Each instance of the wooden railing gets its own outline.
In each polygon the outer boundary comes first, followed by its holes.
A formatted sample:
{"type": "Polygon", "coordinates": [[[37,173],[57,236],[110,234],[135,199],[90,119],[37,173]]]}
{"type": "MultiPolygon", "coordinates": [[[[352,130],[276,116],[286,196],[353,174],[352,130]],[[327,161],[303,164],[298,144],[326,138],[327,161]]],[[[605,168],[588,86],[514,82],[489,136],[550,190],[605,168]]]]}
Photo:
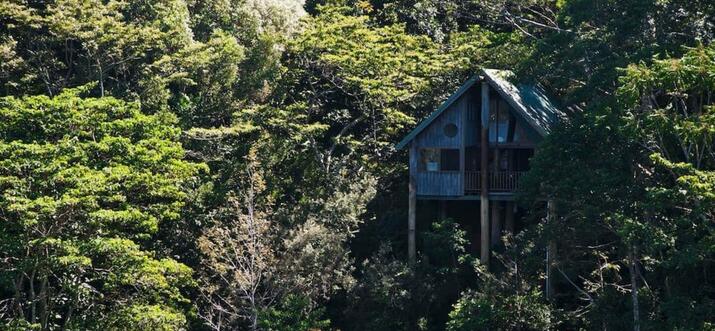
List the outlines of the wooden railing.
{"type": "MultiPolygon", "coordinates": [[[[519,187],[519,181],[525,172],[513,171],[499,171],[497,172],[489,172],[489,177],[488,190],[495,192],[511,192],[517,190],[519,187]]],[[[465,194],[471,194],[481,192],[481,172],[477,171],[467,171],[464,176],[465,184],[465,194]]]]}

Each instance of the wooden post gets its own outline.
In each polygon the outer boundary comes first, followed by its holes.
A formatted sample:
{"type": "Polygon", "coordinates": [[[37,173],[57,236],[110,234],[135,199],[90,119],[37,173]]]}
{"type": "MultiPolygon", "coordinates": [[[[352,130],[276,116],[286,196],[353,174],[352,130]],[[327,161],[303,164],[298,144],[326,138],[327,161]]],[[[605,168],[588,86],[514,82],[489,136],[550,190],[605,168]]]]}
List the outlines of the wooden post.
{"type": "MultiPolygon", "coordinates": [[[[548,242],[546,253],[546,267],[545,294],[547,299],[550,300],[553,298],[554,291],[553,286],[553,265],[555,260],[556,254],[556,245],[553,239],[548,242]]],[[[555,222],[556,218],[556,210],[554,201],[550,199],[547,203],[547,222],[551,223],[555,222]]]]}
{"type": "Polygon", "coordinates": [[[442,220],[448,219],[447,218],[447,201],[445,200],[439,200],[439,219],[442,220]]]}
{"type": "Polygon", "coordinates": [[[514,210],[515,206],[514,202],[508,200],[505,204],[505,229],[508,233],[513,234],[514,234],[515,229],[514,216],[514,210]]]}
{"type": "Polygon", "coordinates": [[[501,216],[501,203],[498,201],[492,201],[491,224],[491,243],[492,247],[497,245],[501,240],[502,225],[501,216]]]}
{"type": "Polygon", "coordinates": [[[489,142],[488,138],[489,120],[489,84],[484,80],[481,85],[481,163],[481,167],[480,210],[481,239],[480,256],[480,262],[488,268],[490,256],[490,243],[489,220],[489,202],[488,189],[489,175],[488,162],[489,142]]]}
{"type": "Polygon", "coordinates": [[[408,261],[410,264],[414,264],[416,260],[416,242],[415,238],[416,226],[416,207],[417,203],[416,194],[416,177],[415,179],[418,155],[414,142],[412,143],[410,148],[409,183],[409,199],[408,222],[408,261]]]}

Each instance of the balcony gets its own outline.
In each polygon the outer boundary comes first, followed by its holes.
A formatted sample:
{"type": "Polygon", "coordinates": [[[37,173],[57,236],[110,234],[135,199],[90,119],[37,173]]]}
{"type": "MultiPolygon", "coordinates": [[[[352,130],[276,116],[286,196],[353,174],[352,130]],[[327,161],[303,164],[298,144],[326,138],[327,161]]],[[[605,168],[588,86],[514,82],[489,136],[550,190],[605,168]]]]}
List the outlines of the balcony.
{"type": "MultiPolygon", "coordinates": [[[[491,192],[511,192],[516,191],[519,187],[520,178],[526,173],[522,171],[497,171],[497,172],[488,172],[488,190],[491,192]]],[[[476,194],[481,192],[481,171],[468,171],[464,173],[464,181],[465,195],[476,194]]]]}

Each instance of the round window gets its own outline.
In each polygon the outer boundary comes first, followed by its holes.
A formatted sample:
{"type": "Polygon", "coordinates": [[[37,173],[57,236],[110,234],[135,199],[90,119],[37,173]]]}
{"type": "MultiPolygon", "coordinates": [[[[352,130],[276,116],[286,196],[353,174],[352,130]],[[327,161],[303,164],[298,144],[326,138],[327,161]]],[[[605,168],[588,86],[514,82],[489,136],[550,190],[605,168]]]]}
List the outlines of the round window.
{"type": "Polygon", "coordinates": [[[458,129],[456,125],[452,123],[445,125],[444,129],[443,127],[444,134],[448,137],[454,137],[457,135],[458,129]]]}

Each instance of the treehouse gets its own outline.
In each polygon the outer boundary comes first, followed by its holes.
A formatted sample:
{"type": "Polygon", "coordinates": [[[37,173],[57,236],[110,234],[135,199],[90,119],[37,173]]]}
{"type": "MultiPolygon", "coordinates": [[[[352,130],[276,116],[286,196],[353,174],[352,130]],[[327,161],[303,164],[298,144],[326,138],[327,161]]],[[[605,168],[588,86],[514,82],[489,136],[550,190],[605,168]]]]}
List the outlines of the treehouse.
{"type": "Polygon", "coordinates": [[[396,149],[409,149],[409,200],[408,233],[409,259],[414,260],[416,255],[415,232],[418,200],[439,200],[440,214],[444,216],[447,202],[457,200],[475,205],[479,199],[479,228],[478,232],[480,257],[483,263],[488,264],[491,245],[500,238],[502,230],[514,231],[515,217],[514,192],[519,189],[520,179],[529,168],[529,161],[537,145],[561,117],[561,113],[537,85],[516,84],[512,82],[513,74],[507,71],[485,69],[464,84],[438,108],[397,144],[396,149]]]}

